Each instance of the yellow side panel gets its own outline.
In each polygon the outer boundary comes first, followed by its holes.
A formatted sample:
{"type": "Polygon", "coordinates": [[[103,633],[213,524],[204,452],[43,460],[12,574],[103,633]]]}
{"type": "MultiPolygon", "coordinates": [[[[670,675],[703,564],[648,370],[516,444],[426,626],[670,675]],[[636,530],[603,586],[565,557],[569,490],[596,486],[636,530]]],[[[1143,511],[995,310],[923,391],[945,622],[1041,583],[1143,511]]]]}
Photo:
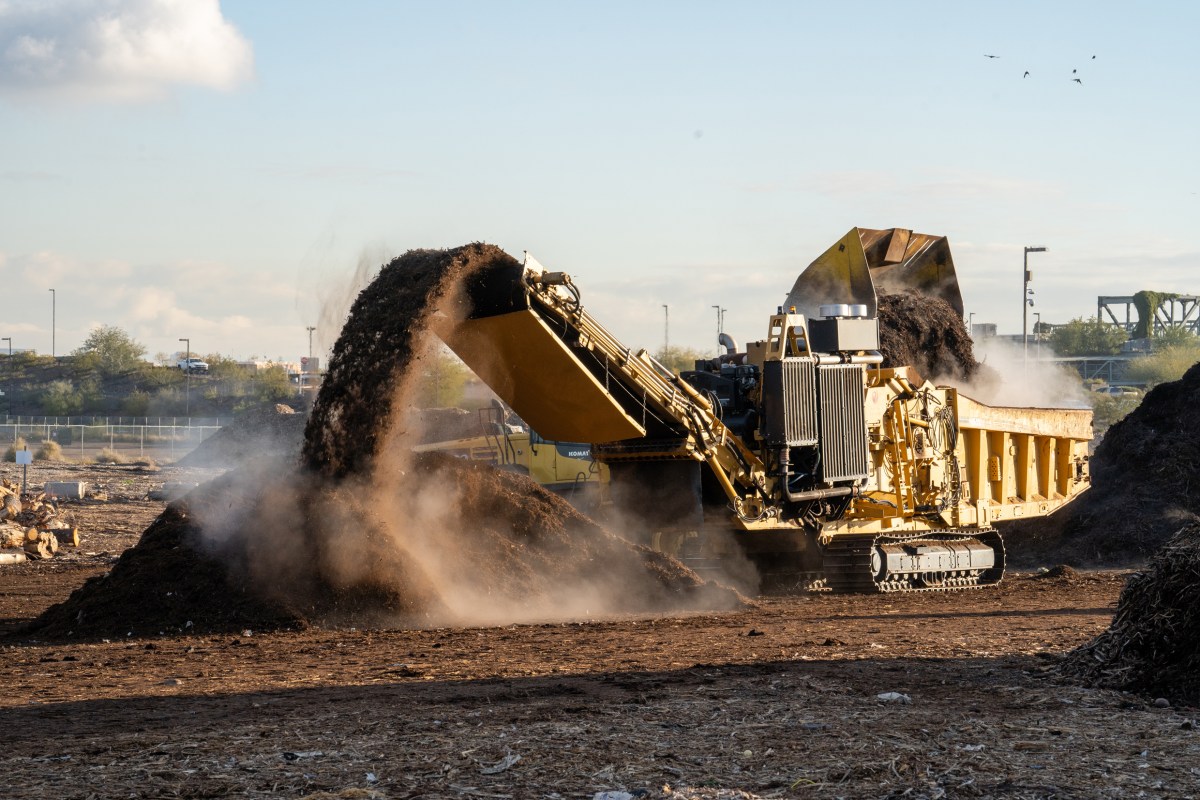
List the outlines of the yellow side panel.
{"type": "Polygon", "coordinates": [[[438,334],[481,379],[545,439],[588,443],[602,443],[644,436],[646,431],[638,422],[628,415],[578,359],[533,311],[523,310],[512,313],[465,321],[450,330],[439,330],[438,334]]]}

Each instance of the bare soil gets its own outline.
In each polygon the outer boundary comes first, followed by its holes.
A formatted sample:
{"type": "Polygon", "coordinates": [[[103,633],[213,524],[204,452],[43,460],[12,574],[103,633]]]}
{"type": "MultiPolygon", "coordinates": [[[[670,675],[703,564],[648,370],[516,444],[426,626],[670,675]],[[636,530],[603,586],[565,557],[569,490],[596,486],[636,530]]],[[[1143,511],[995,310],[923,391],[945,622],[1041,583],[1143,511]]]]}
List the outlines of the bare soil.
{"type": "MultiPolygon", "coordinates": [[[[0,723],[11,733],[0,761],[8,797],[591,797],[602,791],[646,792],[648,797],[1018,797],[1200,797],[1200,711],[1185,706],[1155,707],[1152,697],[1079,687],[1056,676],[1062,656],[1106,630],[1127,572],[1066,570],[1012,574],[997,589],[894,597],[814,595],[758,599],[745,610],[644,618],[632,616],[489,628],[245,631],[230,634],[115,637],[107,641],[49,642],[10,635],[0,640],[0,723]],[[878,700],[887,691],[906,695],[909,703],[878,700]]],[[[32,619],[109,565],[82,559],[58,559],[0,571],[0,614],[7,628],[32,619]]],[[[87,507],[94,521],[84,541],[102,541],[115,553],[125,528],[165,505],[132,498],[87,507]]],[[[107,467],[91,480],[117,480],[107,467]]]]}

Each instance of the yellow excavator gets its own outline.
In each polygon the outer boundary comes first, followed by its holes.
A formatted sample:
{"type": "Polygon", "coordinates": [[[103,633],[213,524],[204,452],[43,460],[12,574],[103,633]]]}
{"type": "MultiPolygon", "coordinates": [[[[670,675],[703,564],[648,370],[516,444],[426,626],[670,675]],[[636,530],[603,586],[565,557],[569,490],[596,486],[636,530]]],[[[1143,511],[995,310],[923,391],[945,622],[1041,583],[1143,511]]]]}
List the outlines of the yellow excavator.
{"type": "Polygon", "coordinates": [[[487,463],[498,468],[526,475],[549,490],[559,495],[585,513],[598,513],[607,496],[608,468],[592,457],[590,445],[586,443],[547,440],[521,421],[510,422],[509,414],[497,401],[490,406],[478,410],[479,424],[475,427],[483,433],[419,445],[412,448],[414,452],[441,452],[454,457],[487,463]]]}
{"type": "Polygon", "coordinates": [[[644,531],[650,544],[699,566],[748,556],[768,583],[792,582],[812,589],[891,592],[968,588],[996,584],[1004,572],[1004,546],[993,522],[1047,514],[1088,488],[1089,410],[990,407],[947,387],[932,384],[910,367],[884,367],[878,345],[877,292],[913,288],[949,303],[961,316],[962,302],[947,240],[902,229],[877,230],[854,228],[801,273],[784,304],[766,319],[765,337],[741,349],[725,335],[726,354],[678,376],[647,354],[624,345],[587,312],[569,274],[547,270],[527,255],[524,263],[477,272],[466,287],[470,308],[461,320],[442,319],[433,330],[517,413],[548,439],[587,443],[595,460],[609,467],[611,504],[630,530],[644,531]]]}

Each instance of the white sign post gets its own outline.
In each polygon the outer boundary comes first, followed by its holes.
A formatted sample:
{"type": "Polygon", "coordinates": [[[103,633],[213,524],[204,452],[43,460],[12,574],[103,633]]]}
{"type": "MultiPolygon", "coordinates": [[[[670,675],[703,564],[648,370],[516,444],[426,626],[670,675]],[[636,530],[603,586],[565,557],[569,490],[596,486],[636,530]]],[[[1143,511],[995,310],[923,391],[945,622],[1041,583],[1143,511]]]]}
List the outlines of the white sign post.
{"type": "Polygon", "coordinates": [[[33,459],[33,453],[26,448],[15,452],[15,463],[21,465],[23,470],[22,487],[22,495],[27,494],[27,473],[28,465],[32,463],[33,459]]]}

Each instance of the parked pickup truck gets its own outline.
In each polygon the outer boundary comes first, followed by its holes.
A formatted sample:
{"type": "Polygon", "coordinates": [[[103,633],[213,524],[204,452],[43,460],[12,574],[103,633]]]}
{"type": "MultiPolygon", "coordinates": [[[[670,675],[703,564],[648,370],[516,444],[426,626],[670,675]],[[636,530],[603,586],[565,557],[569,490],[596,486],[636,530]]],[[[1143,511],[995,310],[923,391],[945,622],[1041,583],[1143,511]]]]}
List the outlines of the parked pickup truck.
{"type": "Polygon", "coordinates": [[[201,373],[207,373],[209,370],[209,366],[206,362],[199,358],[187,358],[178,360],[177,365],[183,372],[196,374],[201,373]]]}

